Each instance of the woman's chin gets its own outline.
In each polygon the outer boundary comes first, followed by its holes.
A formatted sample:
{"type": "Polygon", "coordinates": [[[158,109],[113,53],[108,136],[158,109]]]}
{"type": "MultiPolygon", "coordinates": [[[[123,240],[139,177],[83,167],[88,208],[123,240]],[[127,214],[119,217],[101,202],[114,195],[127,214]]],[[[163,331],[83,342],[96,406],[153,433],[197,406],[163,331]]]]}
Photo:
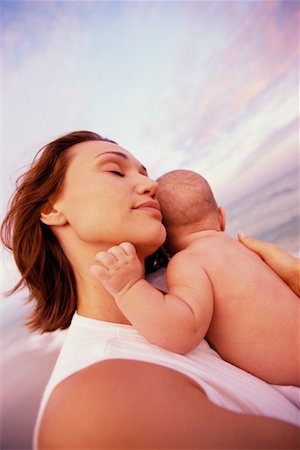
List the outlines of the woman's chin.
{"type": "Polygon", "coordinates": [[[165,242],[167,235],[167,233],[166,229],[163,224],[160,224],[160,227],[158,228],[156,233],[153,233],[152,238],[155,248],[154,252],[155,251],[156,251],[158,247],[159,247],[165,242]]]}
{"type": "Polygon", "coordinates": [[[135,242],[135,246],[137,250],[138,253],[143,255],[145,258],[153,253],[165,242],[166,238],[166,231],[165,227],[161,224],[160,223],[161,226],[151,230],[147,230],[147,237],[143,236],[143,237],[139,242],[135,242]]]}

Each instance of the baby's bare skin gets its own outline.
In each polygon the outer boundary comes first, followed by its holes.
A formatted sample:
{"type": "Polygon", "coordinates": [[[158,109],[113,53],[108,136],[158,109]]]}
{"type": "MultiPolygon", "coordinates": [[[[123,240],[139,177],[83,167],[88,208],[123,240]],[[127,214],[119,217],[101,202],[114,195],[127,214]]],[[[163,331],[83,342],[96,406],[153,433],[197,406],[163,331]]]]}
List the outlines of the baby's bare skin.
{"type": "Polygon", "coordinates": [[[164,295],[141,278],[140,263],[130,243],[124,243],[96,256],[101,265],[94,266],[93,272],[102,282],[106,288],[114,297],[121,310],[136,328],[152,342],[172,351],[184,353],[195,347],[205,336],[213,348],[227,361],[272,384],[300,385],[299,344],[299,299],[289,288],[258,256],[224,233],[212,230],[192,233],[175,243],[177,253],[171,260],[167,269],[168,294],[164,295]]]}
{"type": "Polygon", "coordinates": [[[300,297],[300,260],[294,256],[286,252],[275,244],[268,242],[262,241],[246,235],[243,231],[239,231],[238,236],[239,241],[245,246],[259,255],[266,263],[269,267],[275,271],[280,278],[287,283],[292,290],[300,297]]]}
{"type": "Polygon", "coordinates": [[[203,236],[193,241],[183,252],[186,253],[187,263],[189,258],[188,252],[192,252],[208,275],[213,286],[214,300],[214,310],[212,318],[206,337],[210,344],[226,360],[273,384],[286,384],[299,385],[300,381],[299,346],[299,299],[279,277],[254,253],[245,248],[238,242],[222,232],[202,232],[203,236]]]}
{"type": "Polygon", "coordinates": [[[123,243],[97,255],[96,259],[98,263],[92,270],[115,300],[120,309],[130,322],[151,342],[173,352],[188,353],[205,337],[213,348],[227,361],[272,384],[295,385],[300,386],[299,330],[300,320],[299,310],[300,306],[299,298],[277,274],[255,253],[225,234],[226,216],[224,208],[218,207],[209,184],[201,175],[189,170],[177,170],[164,175],[158,179],[159,187],[157,196],[161,206],[167,233],[166,245],[172,256],[167,268],[167,294],[158,291],[142,278],[142,266],[136,255],[134,247],[129,243],[123,243]]]}

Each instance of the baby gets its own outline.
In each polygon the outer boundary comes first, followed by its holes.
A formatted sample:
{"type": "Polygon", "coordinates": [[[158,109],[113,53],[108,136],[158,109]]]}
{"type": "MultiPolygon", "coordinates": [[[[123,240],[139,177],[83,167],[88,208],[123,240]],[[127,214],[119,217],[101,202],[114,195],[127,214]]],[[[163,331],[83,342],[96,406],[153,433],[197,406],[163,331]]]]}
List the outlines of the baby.
{"type": "Polygon", "coordinates": [[[206,180],[197,173],[186,170],[178,170],[167,173],[158,179],[159,187],[157,197],[162,209],[163,220],[167,230],[166,247],[171,257],[166,273],[168,293],[164,293],[151,286],[143,277],[143,269],[132,244],[124,243],[96,255],[97,265],[92,266],[91,270],[115,299],[120,309],[136,329],[151,342],[170,351],[184,354],[192,350],[205,337],[211,346],[227,361],[272,384],[300,386],[299,339],[299,297],[262,261],[259,256],[225,233],[225,210],[217,205],[210,187],[206,180]]]}

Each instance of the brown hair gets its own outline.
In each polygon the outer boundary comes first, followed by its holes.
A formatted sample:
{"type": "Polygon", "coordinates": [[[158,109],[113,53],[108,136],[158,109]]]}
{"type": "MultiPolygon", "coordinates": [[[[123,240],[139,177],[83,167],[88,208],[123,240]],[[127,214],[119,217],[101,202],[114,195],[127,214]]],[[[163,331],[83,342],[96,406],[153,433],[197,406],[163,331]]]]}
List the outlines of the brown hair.
{"type": "Polygon", "coordinates": [[[40,221],[40,214],[43,207],[50,199],[54,199],[60,193],[70,157],[68,150],[73,145],[88,141],[100,141],[115,142],[89,131],[75,131],[62,136],[43,147],[35,157],[28,171],[19,177],[16,184],[16,190],[11,200],[9,210],[1,226],[1,237],[5,246],[12,251],[17,265],[22,275],[21,280],[7,294],[11,294],[24,287],[29,289],[28,301],[35,300],[35,307],[27,323],[30,329],[44,332],[67,328],[76,309],[77,297],[76,284],[73,270],[58,241],[49,227],[40,221]]]}

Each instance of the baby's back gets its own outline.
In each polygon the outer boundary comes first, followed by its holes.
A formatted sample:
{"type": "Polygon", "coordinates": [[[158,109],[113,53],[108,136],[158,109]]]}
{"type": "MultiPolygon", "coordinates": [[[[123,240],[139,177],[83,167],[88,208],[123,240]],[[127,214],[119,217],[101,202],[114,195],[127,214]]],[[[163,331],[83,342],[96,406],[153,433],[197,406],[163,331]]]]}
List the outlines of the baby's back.
{"type": "Polygon", "coordinates": [[[199,254],[199,263],[203,266],[211,281],[214,293],[214,312],[212,321],[207,334],[207,338],[210,343],[224,359],[240,367],[273,384],[288,384],[299,385],[299,304],[299,299],[277,275],[255,254],[247,249],[241,244],[224,233],[219,232],[214,236],[199,239],[195,248],[199,254]]]}

